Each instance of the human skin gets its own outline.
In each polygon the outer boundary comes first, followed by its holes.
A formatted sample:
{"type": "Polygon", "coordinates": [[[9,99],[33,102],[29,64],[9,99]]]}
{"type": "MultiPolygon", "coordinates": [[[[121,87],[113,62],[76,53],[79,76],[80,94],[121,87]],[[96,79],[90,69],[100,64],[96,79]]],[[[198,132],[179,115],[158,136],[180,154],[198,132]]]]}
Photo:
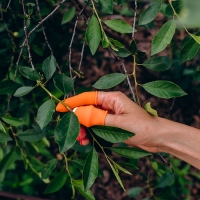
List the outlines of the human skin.
{"type": "MultiPolygon", "coordinates": [[[[112,126],[124,129],[136,134],[132,137],[125,141],[124,141],[127,145],[140,148],[150,152],[165,152],[175,156],[183,160],[197,168],[200,169],[200,130],[186,125],[175,122],[159,117],[154,116],[150,114],[127,97],[127,96],[120,92],[98,92],[97,99],[97,105],[100,109],[109,111],[105,118],[105,122],[104,122],[106,126],[112,126]]],[[[89,143],[86,135],[82,144],[85,145],[89,143]]]]}

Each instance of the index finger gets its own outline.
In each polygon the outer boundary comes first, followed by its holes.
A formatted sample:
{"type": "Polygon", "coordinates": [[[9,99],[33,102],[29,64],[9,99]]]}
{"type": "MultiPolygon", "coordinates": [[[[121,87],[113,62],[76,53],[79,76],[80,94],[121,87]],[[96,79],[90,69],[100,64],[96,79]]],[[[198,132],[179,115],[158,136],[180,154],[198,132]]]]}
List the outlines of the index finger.
{"type": "MultiPolygon", "coordinates": [[[[92,91],[94,92],[85,92],[75,96],[68,98],[63,101],[66,105],[72,109],[76,107],[88,105],[97,105],[98,98],[97,91],[92,91]]],[[[59,104],[56,107],[56,111],[61,112],[66,112],[70,111],[61,103],[57,103],[59,104]]]]}

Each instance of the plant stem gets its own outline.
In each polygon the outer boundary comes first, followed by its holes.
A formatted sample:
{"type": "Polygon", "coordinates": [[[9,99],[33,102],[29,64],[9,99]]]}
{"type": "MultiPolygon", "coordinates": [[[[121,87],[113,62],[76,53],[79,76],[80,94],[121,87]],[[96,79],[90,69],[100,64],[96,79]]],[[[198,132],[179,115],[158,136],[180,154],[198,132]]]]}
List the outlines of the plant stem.
{"type": "Polygon", "coordinates": [[[72,112],[72,110],[67,104],[60,100],[56,97],[49,91],[45,88],[44,84],[42,83],[38,80],[37,79],[37,84],[41,86],[39,87],[43,87],[41,88],[52,98],[63,105],[70,111],[72,112]]]}
{"type": "Polygon", "coordinates": [[[138,94],[138,90],[137,86],[138,86],[136,75],[136,57],[137,56],[133,55],[133,75],[135,86],[136,96],[138,105],[140,105],[139,95],[138,94]]]}

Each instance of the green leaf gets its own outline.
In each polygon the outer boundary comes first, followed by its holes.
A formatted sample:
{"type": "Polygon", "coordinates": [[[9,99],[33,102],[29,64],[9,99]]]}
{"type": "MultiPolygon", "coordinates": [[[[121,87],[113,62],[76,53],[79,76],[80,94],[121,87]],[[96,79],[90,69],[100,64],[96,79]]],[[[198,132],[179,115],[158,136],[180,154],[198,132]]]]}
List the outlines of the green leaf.
{"type": "Polygon", "coordinates": [[[45,102],[40,106],[40,108],[38,110],[37,114],[36,121],[42,130],[47,124],[48,124],[51,119],[53,114],[55,111],[55,104],[53,100],[49,100],[45,102]]]}
{"type": "Polygon", "coordinates": [[[133,39],[130,45],[130,47],[132,55],[135,55],[137,51],[137,48],[135,40],[133,39]]]}
{"type": "Polygon", "coordinates": [[[12,126],[20,126],[25,124],[25,122],[17,118],[12,117],[8,116],[3,116],[5,117],[1,117],[3,121],[11,125],[12,126]]]}
{"type": "Polygon", "coordinates": [[[102,12],[108,14],[113,14],[113,0],[99,0],[100,7],[102,12]]]}
{"type": "Polygon", "coordinates": [[[17,152],[16,154],[16,149],[11,150],[1,161],[0,164],[0,173],[4,172],[5,171],[9,168],[12,163],[14,163],[14,162],[18,157],[17,152]]]}
{"type": "Polygon", "coordinates": [[[4,125],[5,124],[0,121],[0,130],[5,133],[8,134],[9,134],[8,131],[7,127],[4,125]]]}
{"type": "Polygon", "coordinates": [[[25,87],[21,87],[17,89],[13,96],[18,97],[24,96],[25,95],[32,91],[35,87],[27,86],[23,86],[25,87]]]}
{"type": "Polygon", "coordinates": [[[91,191],[91,190],[88,189],[87,191],[84,191],[83,180],[73,180],[73,185],[84,197],[88,200],[95,200],[95,198],[91,191]]]}
{"type": "Polygon", "coordinates": [[[152,2],[142,13],[139,18],[139,25],[145,25],[151,22],[157,15],[160,10],[162,3],[162,1],[161,0],[157,0],[157,1],[152,2]]]}
{"type": "Polygon", "coordinates": [[[17,135],[21,140],[31,142],[35,142],[41,140],[44,136],[45,138],[46,132],[40,131],[41,132],[34,130],[36,129],[29,129],[23,132],[19,132],[17,135]]]}
{"type": "Polygon", "coordinates": [[[146,111],[154,116],[158,116],[157,111],[151,107],[151,103],[149,101],[144,107],[144,108],[146,111]]]}
{"type": "Polygon", "coordinates": [[[118,57],[124,58],[129,56],[130,55],[132,54],[127,50],[124,48],[119,48],[117,52],[116,50],[115,53],[118,57]]]}
{"type": "Polygon", "coordinates": [[[156,186],[156,188],[163,188],[170,185],[174,182],[175,177],[174,173],[167,172],[161,177],[160,177],[156,186]]]}
{"type": "Polygon", "coordinates": [[[182,63],[186,61],[186,60],[190,60],[193,59],[199,50],[200,49],[200,45],[192,38],[186,42],[183,47],[181,51],[180,52],[180,63],[182,63]]]}
{"type": "Polygon", "coordinates": [[[144,157],[152,154],[148,152],[141,149],[134,148],[130,147],[111,147],[108,149],[110,149],[117,154],[118,154],[125,157],[134,159],[138,159],[142,157],[144,157]]]}
{"type": "Polygon", "coordinates": [[[143,189],[144,188],[139,187],[136,187],[129,189],[127,193],[127,197],[128,196],[132,198],[136,198],[135,197],[139,196],[143,189]]]}
{"type": "Polygon", "coordinates": [[[77,116],[74,113],[70,112],[66,114],[65,114],[59,122],[56,128],[54,133],[56,142],[59,146],[59,152],[62,153],[66,151],[72,147],[76,141],[76,139],[79,133],[80,127],[77,116]]]}
{"type": "Polygon", "coordinates": [[[84,166],[83,173],[83,178],[84,190],[87,191],[93,184],[98,174],[98,156],[96,151],[93,147],[90,153],[89,153],[84,166]]]}
{"type": "Polygon", "coordinates": [[[125,173],[129,175],[132,175],[132,173],[127,170],[112,160],[113,163],[115,168],[118,170],[120,170],[125,173]]]}
{"type": "Polygon", "coordinates": [[[34,7],[36,5],[33,3],[26,3],[26,6],[29,6],[34,7]]]}
{"type": "Polygon", "coordinates": [[[17,89],[17,88],[21,87],[19,86],[21,85],[13,81],[9,80],[3,80],[5,81],[1,81],[0,84],[0,95],[10,94],[14,93],[17,89]]]}
{"type": "Polygon", "coordinates": [[[94,55],[99,45],[101,38],[101,31],[98,20],[97,19],[95,15],[93,13],[93,15],[90,20],[86,31],[86,37],[90,50],[92,54],[93,55],[94,55]]]}
{"type": "Polygon", "coordinates": [[[193,34],[189,34],[199,45],[200,43],[200,36],[195,35],[193,34]]]}
{"type": "Polygon", "coordinates": [[[187,95],[179,86],[172,82],[168,81],[154,81],[152,82],[151,82],[141,85],[146,91],[153,95],[158,97],[163,98],[170,99],[168,98],[178,97],[182,96],[187,95]]]}
{"type": "Polygon", "coordinates": [[[103,48],[107,48],[110,44],[110,42],[106,34],[105,33],[104,31],[102,34],[102,46],[103,48]]]}
{"type": "Polygon", "coordinates": [[[94,88],[99,89],[108,89],[113,87],[117,85],[123,81],[127,76],[127,75],[120,73],[112,73],[114,74],[109,74],[102,77],[93,85],[94,88]]]}
{"type": "Polygon", "coordinates": [[[44,166],[41,172],[42,174],[42,179],[46,179],[50,177],[48,176],[50,176],[52,172],[55,168],[58,162],[58,160],[57,159],[53,159],[49,161],[44,165],[44,166]]]}
{"type": "Polygon", "coordinates": [[[196,71],[194,75],[193,76],[193,81],[199,81],[200,79],[200,71],[196,71]]]}
{"type": "Polygon", "coordinates": [[[33,80],[31,81],[35,81],[39,79],[40,79],[40,77],[38,73],[36,71],[29,67],[20,67],[20,69],[19,70],[22,75],[28,79],[33,80]]]}
{"type": "Polygon", "coordinates": [[[193,89],[197,91],[198,92],[200,92],[200,85],[198,85],[193,88],[193,89]]]}
{"type": "Polygon", "coordinates": [[[108,20],[104,22],[108,27],[117,32],[122,33],[132,33],[133,30],[132,26],[131,26],[127,23],[119,19],[116,19],[112,20],[108,20]]]}
{"type": "Polygon", "coordinates": [[[91,127],[94,133],[105,140],[113,143],[122,142],[135,135],[135,134],[125,130],[118,128],[114,127],[102,126],[95,126],[91,127]]]}
{"type": "Polygon", "coordinates": [[[109,38],[110,42],[112,42],[116,47],[120,48],[124,48],[124,47],[119,41],[112,39],[114,38],[109,38]]]}
{"type": "Polygon", "coordinates": [[[62,19],[61,25],[62,23],[62,25],[70,21],[74,18],[75,14],[75,7],[73,7],[69,9],[64,15],[62,19]]]}
{"type": "Polygon", "coordinates": [[[46,78],[48,80],[51,78],[56,70],[56,58],[55,60],[54,56],[50,55],[52,56],[50,56],[43,61],[43,65],[42,68],[46,78]]]}
{"type": "MultiPolygon", "coordinates": [[[[175,10],[178,15],[182,9],[183,3],[183,1],[181,0],[179,1],[173,1],[171,2],[173,7],[175,10]]],[[[169,16],[173,16],[174,15],[174,11],[172,9],[170,4],[168,4],[165,10],[165,14],[169,16]]]]}
{"type": "Polygon", "coordinates": [[[120,177],[118,174],[118,173],[114,167],[109,160],[108,158],[107,160],[113,172],[119,183],[125,192],[125,189],[120,177]]]}
{"type": "Polygon", "coordinates": [[[43,56],[43,50],[39,47],[37,45],[33,45],[32,44],[31,49],[33,49],[34,52],[40,56],[43,56]]]}
{"type": "Polygon", "coordinates": [[[119,162],[117,163],[123,166],[131,169],[135,169],[138,170],[139,168],[133,164],[131,163],[126,163],[122,162],[124,163],[119,162]]]}
{"type": "Polygon", "coordinates": [[[165,56],[158,56],[160,57],[152,58],[144,62],[143,65],[144,66],[148,69],[155,71],[163,71],[167,70],[172,66],[173,62],[173,60],[165,56]]]}
{"type": "Polygon", "coordinates": [[[175,32],[176,24],[174,20],[172,19],[164,24],[161,28],[156,34],[153,39],[152,43],[151,52],[151,56],[160,52],[166,48],[169,43],[170,45],[170,43],[175,32]]]}
{"type": "Polygon", "coordinates": [[[12,141],[12,139],[9,135],[4,132],[0,130],[0,147],[4,148],[7,144],[8,141],[12,141]]]}
{"type": "Polygon", "coordinates": [[[55,87],[60,91],[66,96],[67,95],[72,91],[74,87],[74,83],[72,79],[68,77],[64,74],[62,74],[57,76],[53,79],[55,87]]]}
{"type": "Polygon", "coordinates": [[[57,191],[61,189],[64,185],[66,181],[68,176],[66,172],[61,172],[57,174],[47,187],[44,192],[44,194],[52,193],[57,191]]]}

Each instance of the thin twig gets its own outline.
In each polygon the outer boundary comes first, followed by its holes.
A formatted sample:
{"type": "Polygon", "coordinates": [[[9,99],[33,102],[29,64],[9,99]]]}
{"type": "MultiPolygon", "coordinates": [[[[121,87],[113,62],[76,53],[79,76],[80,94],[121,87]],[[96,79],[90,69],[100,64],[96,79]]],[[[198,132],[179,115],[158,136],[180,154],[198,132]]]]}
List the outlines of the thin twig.
{"type": "Polygon", "coordinates": [[[135,103],[136,101],[136,97],[131,84],[127,71],[125,64],[123,63],[121,59],[117,56],[113,50],[109,48],[109,50],[117,59],[120,63],[124,71],[124,73],[128,76],[126,77],[127,79],[127,83],[128,81],[129,88],[131,92],[133,100],[134,100],[135,103]]]}
{"type": "Polygon", "coordinates": [[[78,69],[80,71],[82,63],[83,57],[85,46],[85,42],[84,40],[82,47],[81,56],[78,69]]]}
{"type": "Polygon", "coordinates": [[[16,64],[16,68],[14,78],[15,82],[16,80],[17,73],[18,69],[19,63],[23,50],[23,48],[21,48],[20,51],[16,64]]]}
{"type": "MultiPolygon", "coordinates": [[[[27,29],[26,20],[24,17],[24,33],[25,35],[27,48],[29,57],[29,61],[31,65],[32,69],[35,69],[33,64],[32,59],[30,48],[28,40],[27,29]]],[[[27,15],[25,9],[24,4],[24,0],[22,0],[22,4],[23,12],[25,16],[27,15]]]]}
{"type": "MultiPolygon", "coordinates": [[[[51,53],[51,55],[55,57],[53,51],[49,42],[47,38],[46,32],[45,31],[44,26],[45,25],[41,24],[42,29],[45,40],[46,43],[51,53]]],[[[37,10],[39,15],[40,21],[42,21],[42,17],[41,14],[38,0],[36,0],[37,10]]],[[[62,73],[61,69],[56,61],[56,65],[59,71],[59,75],[60,74],[62,73]]]]}
{"type": "Polygon", "coordinates": [[[165,163],[171,170],[173,173],[174,171],[172,164],[165,159],[162,155],[161,153],[158,153],[161,158],[165,163]]]}
{"type": "Polygon", "coordinates": [[[135,0],[135,9],[134,16],[133,27],[132,34],[132,38],[134,38],[135,29],[136,23],[137,7],[137,0],[135,0]]]}
{"type": "Polygon", "coordinates": [[[11,1],[12,0],[9,0],[8,4],[7,5],[6,10],[9,8],[11,1]]]}

